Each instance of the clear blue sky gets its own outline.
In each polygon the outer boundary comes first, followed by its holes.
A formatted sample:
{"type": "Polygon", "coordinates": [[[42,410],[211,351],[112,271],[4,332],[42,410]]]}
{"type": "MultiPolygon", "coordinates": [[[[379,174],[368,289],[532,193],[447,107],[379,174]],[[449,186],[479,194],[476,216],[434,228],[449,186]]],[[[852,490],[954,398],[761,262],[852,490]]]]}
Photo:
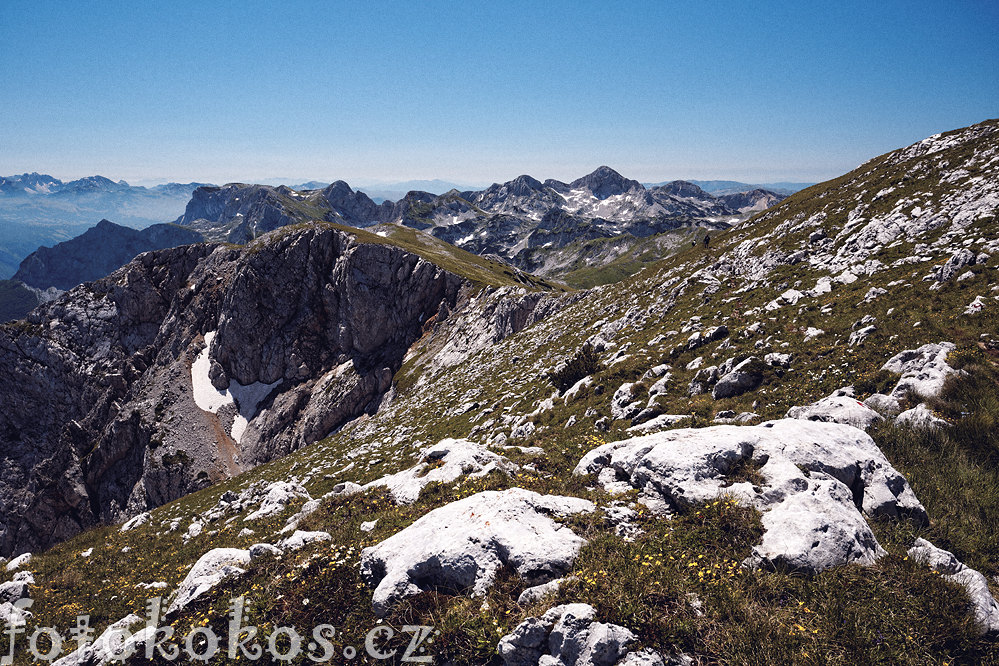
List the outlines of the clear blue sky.
{"type": "Polygon", "coordinates": [[[999,4],[991,1],[787,2],[397,2],[2,2],[0,23],[0,175],[39,170],[67,179],[95,173],[128,180],[251,181],[277,177],[362,182],[441,178],[467,183],[499,182],[526,172],[540,178],[572,179],[604,163],[643,182],[677,178],[816,181],[839,175],[868,158],[930,135],[999,115],[999,4]]]}

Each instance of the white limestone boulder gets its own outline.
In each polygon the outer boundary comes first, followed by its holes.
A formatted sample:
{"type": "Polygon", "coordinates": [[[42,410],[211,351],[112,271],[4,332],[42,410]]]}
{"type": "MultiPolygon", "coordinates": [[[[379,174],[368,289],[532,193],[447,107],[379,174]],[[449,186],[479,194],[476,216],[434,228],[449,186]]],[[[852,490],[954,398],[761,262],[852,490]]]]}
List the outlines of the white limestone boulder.
{"type": "Polygon", "coordinates": [[[904,398],[910,393],[924,397],[934,397],[940,394],[946,380],[949,376],[958,372],[947,363],[947,355],[956,348],[950,341],[923,345],[917,349],[904,351],[894,356],[882,366],[883,370],[902,375],[895,388],[890,392],[890,396],[900,400],[904,398]]]}
{"type": "Polygon", "coordinates": [[[787,418],[843,424],[866,430],[883,419],[878,412],[852,397],[838,392],[809,405],[792,407],[786,414],[787,418]]]}
{"type": "Polygon", "coordinates": [[[512,568],[529,584],[538,584],[558,578],[567,573],[585,541],[570,529],[557,523],[552,517],[594,511],[592,502],[577,498],[542,495],[519,487],[501,491],[484,491],[431,511],[406,528],[378,544],[362,550],[361,575],[374,588],[373,607],[377,615],[384,616],[396,602],[426,590],[470,591],[473,596],[480,596],[491,586],[499,570],[504,566],[512,568]]]}
{"type": "Polygon", "coordinates": [[[138,634],[132,635],[130,629],[143,622],[143,618],[135,614],[129,615],[109,625],[93,643],[81,647],[67,655],[53,662],[53,666],[103,666],[110,663],[123,663],[126,656],[134,652],[137,644],[138,634]]]}
{"type": "Polygon", "coordinates": [[[332,541],[332,536],[324,531],[306,531],[296,530],[292,535],[280,541],[276,546],[283,551],[294,551],[299,550],[312,543],[332,541]]]}
{"type": "Polygon", "coordinates": [[[923,563],[931,569],[939,572],[946,579],[965,588],[970,599],[976,622],[983,633],[994,635],[999,634],[999,605],[989,590],[988,581],[984,575],[960,562],[951,552],[938,548],[928,541],[918,537],[908,552],[909,558],[923,563]]]}
{"type": "Polygon", "coordinates": [[[484,446],[464,439],[445,439],[423,450],[416,466],[397,473],[383,477],[368,484],[363,488],[386,487],[397,504],[409,504],[416,501],[423,488],[433,482],[450,483],[463,476],[474,478],[483,477],[496,470],[509,474],[515,473],[519,467],[504,457],[489,450],[484,446]]]}
{"type": "Polygon", "coordinates": [[[497,650],[505,666],[612,666],[616,664],[664,664],[660,656],[649,650],[632,653],[627,649],[637,641],[637,637],[625,627],[595,621],[596,610],[586,603],[572,603],[551,608],[539,618],[531,617],[524,620],[510,633],[501,638],[497,650]]]}
{"type": "Polygon", "coordinates": [[[926,522],[926,513],[902,475],[894,469],[867,434],[848,425],[792,419],[786,419],[755,426],[725,426],[673,430],[602,445],[585,454],[575,470],[575,474],[596,474],[600,484],[612,492],[624,485],[642,490],[642,501],[658,511],[683,510],[687,505],[709,501],[727,493],[751,504],[763,513],[764,538],[755,548],[749,564],[813,572],[848,563],[872,563],[884,554],[864,518],[864,514],[910,519],[918,523],[926,522]],[[765,482],[758,486],[729,478],[750,461],[756,465],[765,482]]]}
{"type": "Polygon", "coordinates": [[[183,609],[199,596],[212,589],[227,577],[242,575],[246,571],[240,567],[248,565],[251,559],[249,551],[235,548],[217,548],[207,552],[198,559],[174,593],[167,611],[167,615],[183,609]]]}
{"type": "Polygon", "coordinates": [[[282,481],[277,481],[268,486],[258,509],[245,517],[243,521],[250,521],[268,517],[284,511],[288,504],[297,499],[313,499],[301,484],[282,481]]]}
{"type": "Polygon", "coordinates": [[[148,512],[142,512],[122,524],[119,532],[126,532],[148,523],[151,518],[151,514],[148,512]]]}
{"type": "Polygon", "coordinates": [[[6,563],[6,571],[11,572],[28,565],[32,559],[32,554],[30,553],[24,553],[12,559],[6,563]]]}
{"type": "Polygon", "coordinates": [[[904,411],[896,417],[896,424],[903,425],[918,429],[938,429],[948,427],[949,423],[945,420],[937,416],[929,409],[925,403],[921,403],[915,407],[904,411]]]}

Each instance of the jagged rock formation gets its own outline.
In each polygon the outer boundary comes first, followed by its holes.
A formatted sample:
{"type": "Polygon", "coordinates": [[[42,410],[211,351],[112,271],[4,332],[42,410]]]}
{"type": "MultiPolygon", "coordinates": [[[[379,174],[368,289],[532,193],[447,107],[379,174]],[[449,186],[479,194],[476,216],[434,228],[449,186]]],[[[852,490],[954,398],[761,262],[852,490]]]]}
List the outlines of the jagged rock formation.
{"type": "MultiPolygon", "coordinates": [[[[359,243],[343,232],[315,227],[280,234],[244,249],[203,244],[147,253],[102,281],[77,287],[58,300],[36,310],[27,321],[0,329],[0,366],[9,381],[1,388],[0,443],[4,473],[0,488],[3,527],[0,550],[10,553],[47,546],[97,522],[120,520],[325,437],[351,419],[376,410],[408,350],[432,320],[440,324],[459,303],[468,308],[471,282],[391,245],[359,243]],[[216,411],[198,407],[196,390],[218,395],[216,411]],[[205,353],[204,372],[194,360],[205,353]]],[[[520,329],[541,301],[533,297],[507,315],[472,317],[496,339],[520,329]]]]}

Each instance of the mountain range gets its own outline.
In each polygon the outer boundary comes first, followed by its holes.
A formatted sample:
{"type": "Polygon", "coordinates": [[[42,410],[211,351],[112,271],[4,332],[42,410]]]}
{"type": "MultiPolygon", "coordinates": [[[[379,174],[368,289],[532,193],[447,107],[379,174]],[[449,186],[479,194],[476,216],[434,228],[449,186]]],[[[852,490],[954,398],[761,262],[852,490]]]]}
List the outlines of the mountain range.
{"type": "MultiPolygon", "coordinates": [[[[12,558],[5,567],[0,614],[33,627],[71,628],[82,611],[98,633],[128,630],[137,665],[156,639],[144,614],[156,612],[195,650],[210,631],[226,640],[233,612],[261,632],[247,640],[273,652],[294,648],[288,626],[301,630],[300,660],[329,644],[330,655],[403,654],[413,637],[435,663],[623,666],[708,663],[992,663],[999,659],[999,428],[999,226],[999,120],[990,120],[895,150],[749,216],[688,182],[648,188],[604,168],[570,183],[523,178],[475,192],[417,193],[386,207],[340,183],[310,191],[243,185],[198,189],[176,226],[202,234],[208,241],[145,252],[106,277],[73,288],[0,329],[0,551],[12,558]],[[561,227],[575,244],[589,224],[602,233],[711,228],[710,242],[687,243],[614,284],[579,290],[510,265],[539,229],[551,243],[561,227]],[[465,243],[449,243],[443,230],[465,223],[465,243]],[[30,616],[13,602],[31,598],[30,616]],[[322,622],[337,632],[310,634],[322,622]]],[[[108,648],[65,645],[63,664],[111,663],[108,648]]]]}
{"type": "Polygon", "coordinates": [[[750,184],[737,181],[723,180],[689,180],[709,193],[716,195],[730,194],[757,189],[763,189],[787,196],[812,186],[816,183],[782,181],[773,183],[755,184],[750,184]]]}
{"type": "MultiPolygon", "coordinates": [[[[722,229],[780,201],[782,196],[761,189],[715,197],[682,180],[650,188],[625,178],[609,167],[603,167],[568,184],[553,180],[541,182],[528,175],[478,191],[449,191],[439,195],[413,190],[398,201],[378,203],[341,180],[322,187],[297,190],[284,186],[230,184],[223,187],[197,186],[172,229],[160,224],[139,233],[106,220],[75,239],[35,251],[24,259],[0,299],[0,315],[16,319],[47,298],[46,289],[62,290],[106,275],[140,252],[204,240],[220,240],[242,244],[263,233],[291,224],[318,219],[360,228],[380,225],[378,233],[397,234],[400,226],[421,230],[473,253],[506,262],[516,269],[584,286],[620,279],[680,247],[703,230],[722,229]]],[[[23,188],[40,189],[55,197],[66,191],[90,191],[92,186],[133,196],[129,186],[98,177],[63,185],[48,177],[32,174],[17,181],[23,188]]],[[[158,192],[182,193],[195,184],[158,186],[158,192]]]]}
{"type": "Polygon", "coordinates": [[[692,228],[722,229],[778,202],[782,196],[760,190],[716,197],[683,180],[649,188],[605,166],[568,184],[553,180],[541,182],[527,175],[477,191],[450,191],[439,195],[414,190],[398,201],[377,204],[363,192],[354,190],[341,180],[320,189],[297,191],[281,186],[230,184],[220,188],[198,188],[177,224],[197,230],[210,239],[244,243],[261,234],[297,221],[319,219],[364,229],[379,224],[401,225],[427,232],[443,240],[482,256],[495,256],[523,270],[547,276],[571,279],[572,271],[607,263],[637,247],[649,248],[644,239],[665,234],[689,233],[692,228]]]}
{"type": "Polygon", "coordinates": [[[31,173],[0,178],[0,279],[11,278],[22,260],[40,247],[53,245],[77,236],[102,219],[112,219],[120,225],[138,229],[174,220],[183,210],[192,193],[201,183],[170,183],[149,188],[128,185],[123,181],[115,182],[99,175],[66,182],[45,174],[31,173]]]}

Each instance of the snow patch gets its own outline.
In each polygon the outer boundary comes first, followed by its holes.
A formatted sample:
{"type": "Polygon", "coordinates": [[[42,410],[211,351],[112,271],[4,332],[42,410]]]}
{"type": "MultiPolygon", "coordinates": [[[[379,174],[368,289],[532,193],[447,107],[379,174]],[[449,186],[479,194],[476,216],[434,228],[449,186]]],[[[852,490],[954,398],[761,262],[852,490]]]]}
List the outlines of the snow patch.
{"type": "Polygon", "coordinates": [[[211,364],[210,347],[218,331],[212,331],[204,334],[205,346],[191,365],[193,397],[198,407],[205,411],[217,413],[220,408],[228,404],[233,404],[239,409],[231,428],[231,437],[239,443],[256,411],[259,404],[281,380],[269,384],[255,382],[245,386],[234,380],[230,381],[230,387],[223,391],[216,389],[212,383],[209,375],[211,364]]]}

